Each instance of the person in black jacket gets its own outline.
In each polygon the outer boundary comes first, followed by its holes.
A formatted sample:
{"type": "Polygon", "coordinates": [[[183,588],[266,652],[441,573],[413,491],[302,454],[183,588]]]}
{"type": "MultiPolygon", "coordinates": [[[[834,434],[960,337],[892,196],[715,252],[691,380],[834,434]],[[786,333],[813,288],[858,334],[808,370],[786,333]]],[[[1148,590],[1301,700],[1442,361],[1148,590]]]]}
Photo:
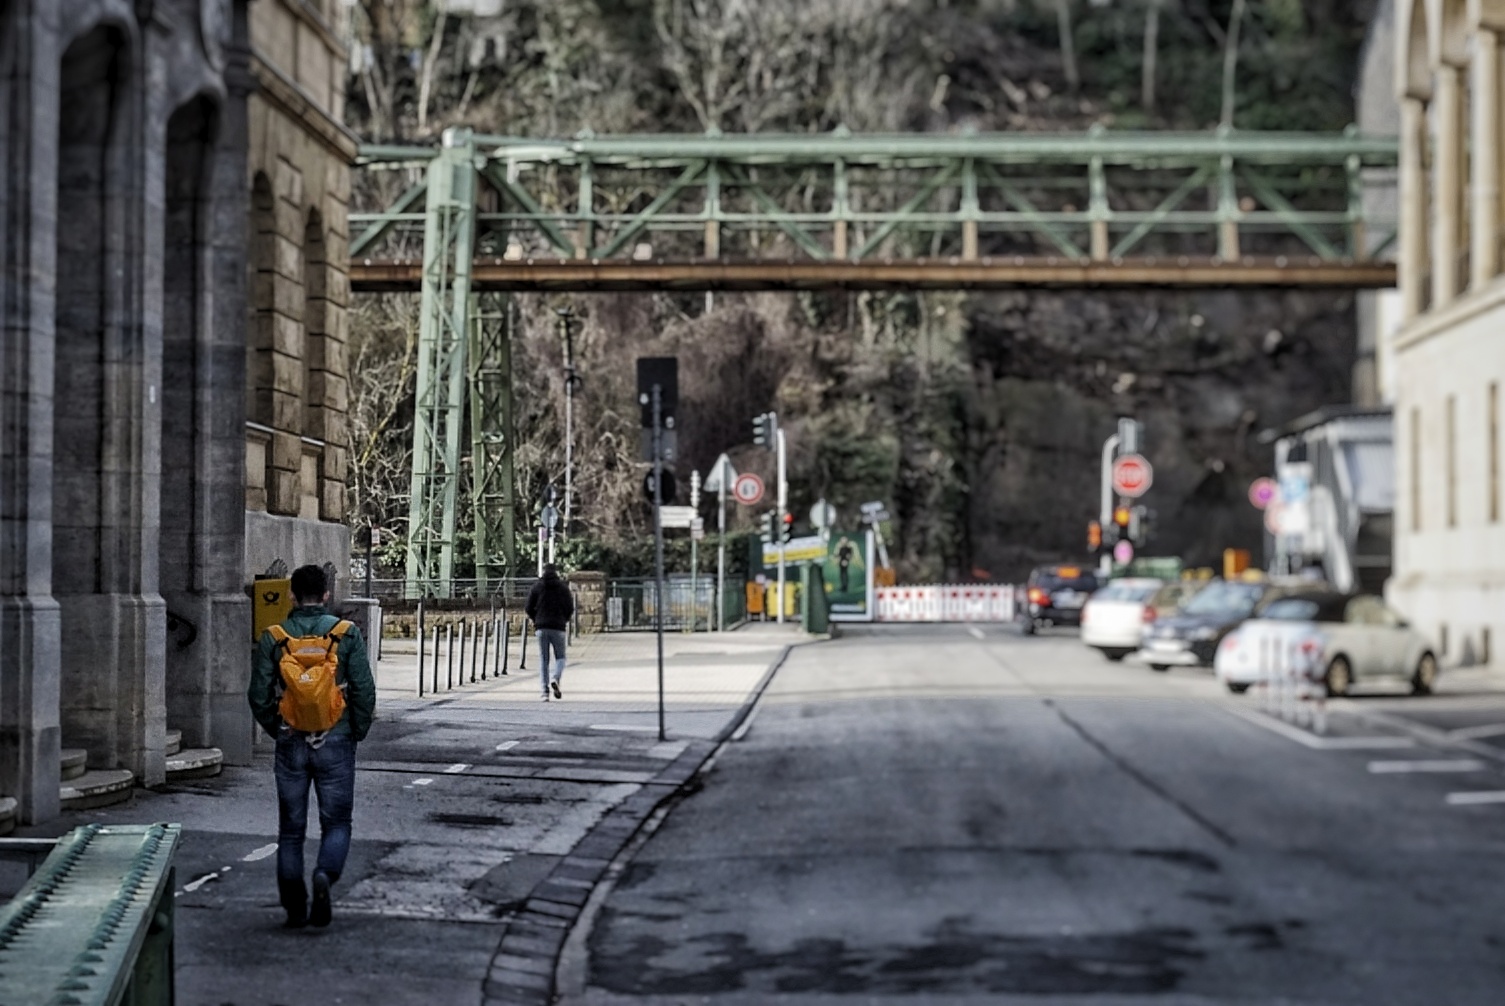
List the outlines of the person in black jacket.
{"type": "Polygon", "coordinates": [[[542,577],[533,585],[526,603],[525,612],[534,624],[540,652],[540,670],[543,701],[549,701],[551,689],[553,698],[562,699],[561,680],[565,665],[566,631],[574,612],[574,601],[568,586],[553,563],[543,567],[542,577]],[[558,657],[551,674],[551,652],[558,657]]]}

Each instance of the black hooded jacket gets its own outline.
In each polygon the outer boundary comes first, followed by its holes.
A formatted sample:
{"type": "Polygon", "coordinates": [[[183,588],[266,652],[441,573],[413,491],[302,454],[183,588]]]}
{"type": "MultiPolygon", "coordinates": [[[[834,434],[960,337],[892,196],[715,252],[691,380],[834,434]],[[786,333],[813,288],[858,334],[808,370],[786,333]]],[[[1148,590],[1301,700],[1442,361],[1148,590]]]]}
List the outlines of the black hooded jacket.
{"type": "Polygon", "coordinates": [[[574,612],[573,598],[565,581],[555,571],[546,571],[530,590],[525,609],[537,629],[565,630],[574,612]]]}

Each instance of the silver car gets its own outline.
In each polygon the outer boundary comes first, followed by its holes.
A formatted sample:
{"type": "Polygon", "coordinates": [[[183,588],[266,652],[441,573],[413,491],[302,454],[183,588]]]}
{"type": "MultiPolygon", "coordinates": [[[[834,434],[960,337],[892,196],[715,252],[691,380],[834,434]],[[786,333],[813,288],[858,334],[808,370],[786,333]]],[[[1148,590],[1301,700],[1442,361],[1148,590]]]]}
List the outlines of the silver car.
{"type": "Polygon", "coordinates": [[[1438,663],[1431,643],[1376,596],[1315,591],[1283,597],[1269,602],[1222,641],[1214,659],[1215,674],[1235,693],[1246,691],[1251,685],[1286,675],[1298,675],[1324,684],[1329,695],[1344,695],[1355,682],[1383,677],[1408,679],[1414,694],[1429,694],[1437,679],[1438,663]]]}

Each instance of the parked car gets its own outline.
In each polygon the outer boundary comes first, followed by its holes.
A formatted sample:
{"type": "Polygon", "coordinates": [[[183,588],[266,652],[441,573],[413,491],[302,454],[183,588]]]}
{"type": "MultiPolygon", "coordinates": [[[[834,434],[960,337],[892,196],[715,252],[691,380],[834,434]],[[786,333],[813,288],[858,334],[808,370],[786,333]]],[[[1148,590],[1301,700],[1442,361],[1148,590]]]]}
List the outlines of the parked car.
{"type": "Polygon", "coordinates": [[[1218,645],[1227,633],[1252,615],[1261,603],[1291,592],[1295,587],[1277,585],[1264,581],[1239,581],[1211,580],[1173,615],[1157,619],[1145,630],[1140,653],[1143,659],[1155,671],[1165,671],[1171,666],[1212,666],[1218,645]]]}
{"type": "Polygon", "coordinates": [[[1152,600],[1164,587],[1163,581],[1147,578],[1125,578],[1113,581],[1093,594],[1082,609],[1080,619],[1082,641],[1087,645],[1096,648],[1110,661],[1120,661],[1139,648],[1146,621],[1153,618],[1152,600]]]}
{"type": "Polygon", "coordinates": [[[1355,682],[1381,677],[1408,679],[1414,694],[1427,694],[1434,688],[1439,666],[1431,643],[1376,596],[1328,592],[1299,593],[1273,600],[1222,640],[1215,657],[1215,674],[1236,694],[1267,677],[1291,671],[1325,684],[1329,696],[1344,695],[1355,682]]]}
{"type": "Polygon", "coordinates": [[[1038,567],[1030,573],[1025,586],[1025,595],[1019,608],[1025,634],[1032,634],[1039,628],[1051,625],[1079,625],[1081,609],[1100,584],[1096,574],[1077,566],[1054,565],[1038,567]]]}
{"type": "Polygon", "coordinates": [[[1178,580],[1164,583],[1147,604],[1145,614],[1146,625],[1166,616],[1176,613],[1182,607],[1205,586],[1208,581],[1198,580],[1178,580]]]}

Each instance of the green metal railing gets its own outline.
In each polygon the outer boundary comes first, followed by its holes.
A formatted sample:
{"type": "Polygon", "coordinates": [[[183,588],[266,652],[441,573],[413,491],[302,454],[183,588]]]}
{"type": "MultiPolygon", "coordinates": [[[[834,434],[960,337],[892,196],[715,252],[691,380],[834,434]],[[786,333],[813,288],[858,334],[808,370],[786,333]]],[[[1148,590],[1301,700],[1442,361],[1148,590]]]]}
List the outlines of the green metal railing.
{"type": "Polygon", "coordinates": [[[97,824],[79,828],[62,837],[16,897],[0,909],[0,1006],[116,1006],[166,1006],[174,1001],[172,948],[174,926],[173,859],[180,834],[179,825],[103,826],[97,824]]]}

